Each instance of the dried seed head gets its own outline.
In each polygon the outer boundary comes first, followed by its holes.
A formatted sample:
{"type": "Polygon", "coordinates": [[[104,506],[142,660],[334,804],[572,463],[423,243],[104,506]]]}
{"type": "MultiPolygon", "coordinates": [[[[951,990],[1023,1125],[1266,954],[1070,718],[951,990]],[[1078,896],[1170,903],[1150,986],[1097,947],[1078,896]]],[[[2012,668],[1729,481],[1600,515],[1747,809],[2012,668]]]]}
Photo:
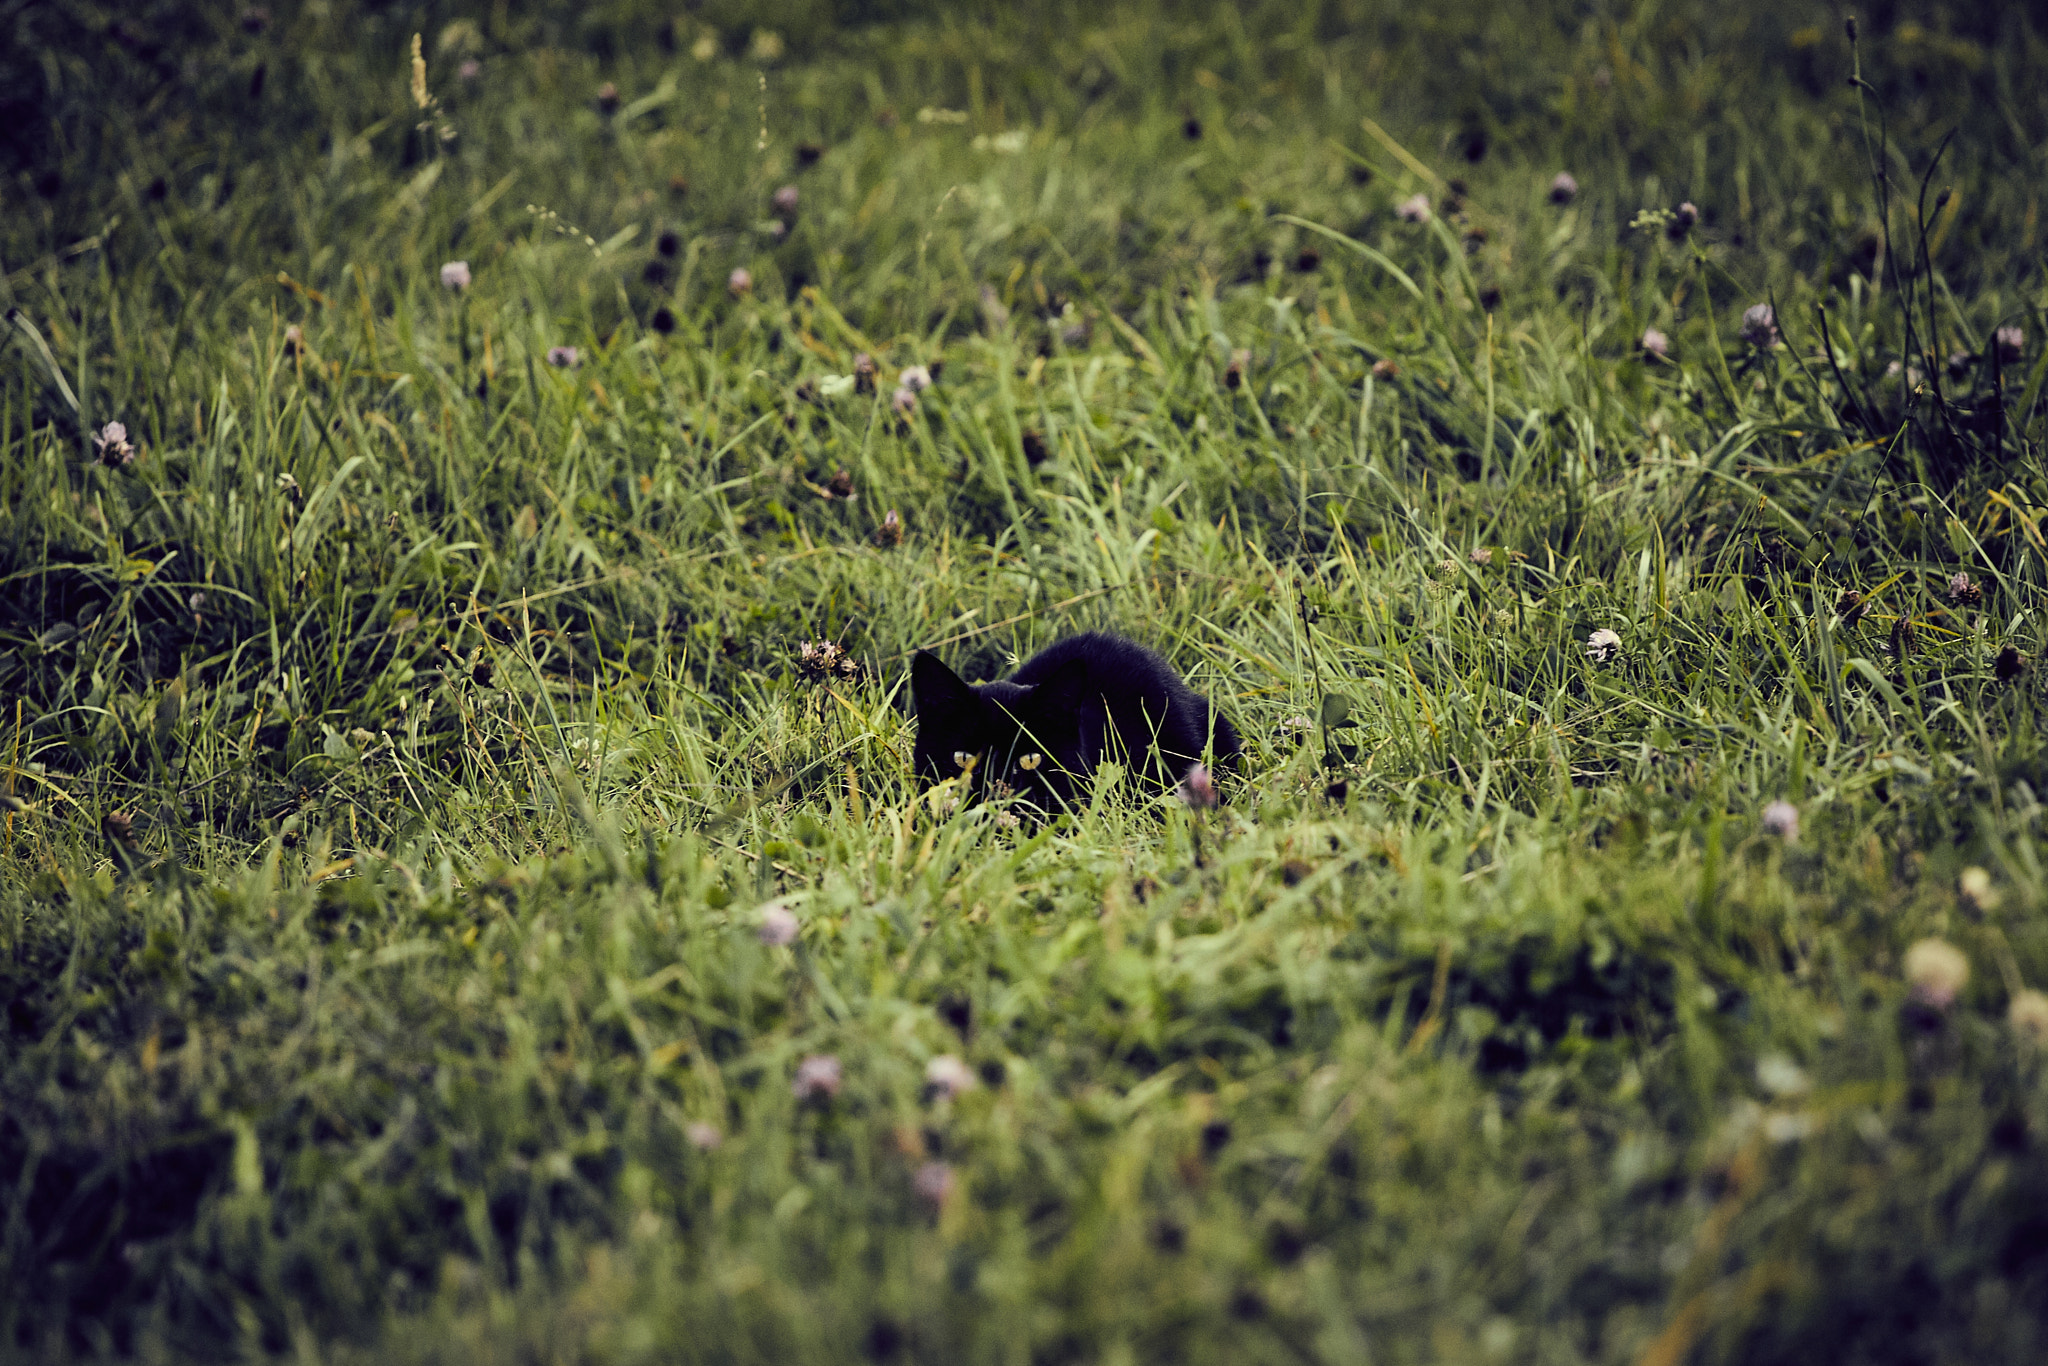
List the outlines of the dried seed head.
{"type": "Polygon", "coordinates": [[[298,323],[286,326],[283,336],[283,352],[288,357],[296,357],[304,351],[303,331],[298,323]]]}
{"type": "Polygon", "coordinates": [[[1909,616],[1901,615],[1895,621],[1890,634],[1890,649],[1895,659],[1902,660],[1911,656],[1917,650],[1917,628],[1909,616]]]}
{"type": "Polygon", "coordinates": [[[1028,429],[1023,432],[1021,441],[1022,451],[1028,465],[1035,467],[1050,458],[1051,453],[1043,435],[1035,429],[1028,429]]]}
{"type": "Polygon", "coordinates": [[[132,817],[128,813],[116,811],[103,816],[102,831],[107,841],[133,851],[137,846],[132,817]]]}
{"type": "Polygon", "coordinates": [[[875,534],[876,543],[884,548],[893,548],[901,545],[904,537],[904,528],[899,512],[889,508],[875,534]]]}
{"type": "Polygon", "coordinates": [[[1958,606],[1971,607],[1981,604],[1983,597],[1982,587],[1974,582],[1966,572],[1959,572],[1950,579],[1947,592],[1947,598],[1950,603],[1958,606]]]}
{"type": "Polygon", "coordinates": [[[666,304],[656,308],[650,319],[650,325],[657,334],[665,336],[673,333],[677,325],[676,316],[666,304]]]}
{"type": "Polygon", "coordinates": [[[1853,589],[1843,593],[1838,599],[1835,610],[1842,626],[1847,627],[1855,624],[1868,614],[1870,607],[1863,594],[1853,589]]]}
{"type": "Polygon", "coordinates": [[[825,486],[833,497],[840,499],[852,499],[854,491],[854,482],[850,473],[842,468],[835,470],[825,486]]]}
{"type": "Polygon", "coordinates": [[[580,363],[580,349],[574,346],[555,346],[548,349],[547,360],[552,367],[569,369],[578,367],[580,363]]]}
{"type": "Polygon", "coordinates": [[[1568,204],[1575,199],[1579,191],[1578,181],[1569,173],[1560,171],[1553,179],[1549,188],[1549,197],[1552,204],[1563,205],[1568,204]]]}
{"type": "Polygon", "coordinates": [[[796,663],[800,675],[808,681],[815,683],[856,679],[860,672],[860,664],[835,643],[826,640],[805,641],[799,645],[796,663]]]}
{"type": "Polygon", "coordinates": [[[1400,368],[1396,362],[1389,358],[1383,358],[1376,361],[1371,368],[1371,375],[1377,380],[1389,380],[1397,376],[1400,372],[1400,368]]]}
{"type": "Polygon", "coordinates": [[[1245,374],[1251,362],[1251,351],[1246,348],[1240,348],[1233,351],[1224,378],[1226,388],[1235,390],[1243,385],[1245,374]]]}
{"type": "Polygon", "coordinates": [[[856,354],[853,360],[853,373],[856,394],[869,394],[876,391],[876,367],[872,358],[868,353],[862,352],[856,354]]]}

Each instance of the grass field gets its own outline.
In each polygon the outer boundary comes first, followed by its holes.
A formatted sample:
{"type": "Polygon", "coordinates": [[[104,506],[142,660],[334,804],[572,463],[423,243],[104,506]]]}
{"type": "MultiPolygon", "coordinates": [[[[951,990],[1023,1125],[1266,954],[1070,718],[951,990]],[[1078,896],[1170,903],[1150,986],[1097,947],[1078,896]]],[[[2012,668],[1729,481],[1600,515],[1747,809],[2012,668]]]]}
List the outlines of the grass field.
{"type": "Polygon", "coordinates": [[[20,1360],[1525,1363],[2038,1362],[2048,1353],[2048,887],[2039,597],[2046,576],[2048,36],[2011,5],[1845,15],[1812,3],[1052,5],[762,4],[104,6],[0,0],[0,357],[0,1354],[20,1360]],[[1084,628],[1119,629],[1164,651],[1244,732],[1248,755],[1216,811],[1151,801],[1106,773],[1088,809],[1035,829],[911,782],[908,656],[925,646],[977,679],[1084,628]],[[814,641],[843,647],[850,669],[805,669],[814,641]]]}

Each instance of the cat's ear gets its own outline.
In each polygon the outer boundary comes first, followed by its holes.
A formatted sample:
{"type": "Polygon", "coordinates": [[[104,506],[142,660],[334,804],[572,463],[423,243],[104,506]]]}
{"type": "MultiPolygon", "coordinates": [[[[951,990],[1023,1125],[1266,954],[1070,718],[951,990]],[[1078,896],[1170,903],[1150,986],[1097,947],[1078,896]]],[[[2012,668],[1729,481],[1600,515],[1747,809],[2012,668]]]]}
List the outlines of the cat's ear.
{"type": "Polygon", "coordinates": [[[1066,663],[1032,688],[1030,706],[1037,715],[1067,719],[1075,714],[1084,699],[1089,673],[1087,660],[1077,658],[1066,663]]]}
{"type": "Polygon", "coordinates": [[[930,653],[919,650],[913,658],[912,675],[912,689],[916,712],[920,718],[961,715],[971,713],[979,700],[972,687],[930,653]]]}

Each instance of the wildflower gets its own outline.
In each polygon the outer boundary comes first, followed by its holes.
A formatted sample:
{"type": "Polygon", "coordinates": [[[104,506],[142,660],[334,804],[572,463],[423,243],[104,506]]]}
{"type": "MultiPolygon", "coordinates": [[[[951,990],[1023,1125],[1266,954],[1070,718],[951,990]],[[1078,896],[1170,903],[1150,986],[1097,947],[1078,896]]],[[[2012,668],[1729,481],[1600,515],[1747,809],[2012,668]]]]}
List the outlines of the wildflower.
{"type": "Polygon", "coordinates": [[[1947,598],[1951,604],[1968,607],[1975,606],[1982,602],[1983,594],[1981,586],[1974,582],[1966,572],[1957,572],[1948,583],[1947,598]]]}
{"type": "Polygon", "coordinates": [[[196,620],[203,616],[209,605],[209,599],[203,591],[195,591],[188,595],[187,608],[194,616],[196,620]]]}
{"type": "Polygon", "coordinates": [[[685,1126],[684,1134],[688,1142],[701,1152],[709,1152],[717,1150],[722,1144],[724,1135],[717,1125],[704,1121],[695,1121],[685,1126]]]}
{"type": "Polygon", "coordinates": [[[1492,562],[1494,551],[1490,548],[1478,547],[1471,549],[1468,553],[1468,559],[1471,563],[1482,566],[1488,565],[1492,562]]]}
{"type": "Polygon", "coordinates": [[[1780,800],[1768,804],[1761,815],[1760,824],[1764,832],[1779,838],[1789,845],[1797,841],[1800,828],[1800,814],[1798,808],[1790,802],[1780,800]]]}
{"type": "Polygon", "coordinates": [[[1970,975],[1969,961],[1962,952],[1944,940],[1929,937],[1919,940],[1909,947],[1902,963],[1913,1001],[1936,1010],[1946,1010],[1967,983],[1970,975]]]}
{"type": "Polygon", "coordinates": [[[729,275],[727,285],[729,292],[736,298],[744,296],[752,291],[753,283],[750,271],[743,267],[735,267],[729,275]]]}
{"type": "Polygon", "coordinates": [[[122,467],[133,463],[137,454],[135,446],[129,441],[125,424],[118,421],[110,421],[92,438],[99,462],[107,467],[122,467]]]}
{"type": "MultiPolygon", "coordinates": [[[[994,818],[994,823],[999,830],[1014,831],[1021,829],[1022,823],[1021,818],[1013,812],[1005,810],[997,813],[994,818]]],[[[1010,796],[1010,790],[1007,784],[998,783],[998,796],[1010,796]]]]}
{"type": "Polygon", "coordinates": [[[1773,308],[1767,303],[1758,303],[1744,311],[1739,335],[1742,339],[1759,348],[1768,349],[1777,347],[1781,342],[1773,308]]]}
{"type": "Polygon", "coordinates": [[[1423,193],[1418,193],[1398,203],[1396,207],[1396,216],[1403,222],[1420,224],[1428,221],[1432,217],[1430,202],[1427,195],[1423,193]]]}
{"type": "Polygon", "coordinates": [[[478,59],[472,57],[464,59],[459,65],[457,71],[459,79],[466,83],[474,81],[479,78],[482,72],[482,64],[478,59]]]}
{"type": "Polygon", "coordinates": [[[283,352],[288,357],[296,357],[304,351],[303,331],[299,325],[291,324],[286,327],[283,336],[283,352]]]}
{"type": "Polygon", "coordinates": [[[920,392],[932,385],[932,377],[928,368],[919,364],[904,368],[899,377],[900,385],[915,392],[920,392]]]}
{"type": "Polygon", "coordinates": [[[2020,327],[2015,325],[1998,327],[1994,333],[1994,344],[1998,358],[2001,363],[2013,363],[2021,360],[2024,352],[2024,330],[2020,327]]]}
{"type": "Polygon", "coordinates": [[[1649,328],[1641,335],[1640,344],[1642,351],[1659,359],[1667,358],[1669,347],[1669,340],[1666,334],[1655,328],[1649,328]]]}
{"type": "Polygon", "coordinates": [[[1697,222],[1699,217],[1699,211],[1693,203],[1687,201],[1680,204],[1674,212],[1666,230],[1668,237],[1675,241],[1683,239],[1697,222]]]}
{"type": "Polygon", "coordinates": [[[1992,882],[1989,872],[1980,866],[1971,866],[1964,870],[1958,880],[1959,894],[1966,903],[1983,912],[1996,910],[2003,898],[1992,882]]]}
{"type": "Polygon", "coordinates": [[[612,113],[617,109],[620,97],[616,84],[606,81],[599,88],[596,94],[596,103],[599,111],[607,115],[612,113]]]}
{"type": "Polygon", "coordinates": [[[1773,1096],[1780,1098],[1792,1097],[1805,1093],[1811,1086],[1809,1077],[1793,1060],[1781,1053],[1772,1053],[1762,1056],[1756,1063],[1755,1072],[1759,1085],[1773,1096]]]}
{"type": "Polygon", "coordinates": [[[1834,609],[1843,627],[1852,626],[1861,620],[1870,611],[1870,605],[1861,592],[1850,590],[1843,593],[1838,599],[1834,609]]]}
{"type": "Polygon", "coordinates": [[[793,943],[799,935],[800,922],[794,913],[783,903],[774,900],[761,907],[758,917],[757,936],[763,944],[773,947],[782,947],[793,943]]]}
{"type": "Polygon", "coordinates": [[[920,1165],[913,1177],[912,1186],[919,1198],[936,1209],[943,1206],[955,1188],[956,1180],[953,1168],[942,1162],[934,1161],[920,1165]]]}
{"type": "Polygon", "coordinates": [[[866,394],[875,392],[876,365],[868,353],[862,352],[855,355],[853,359],[854,390],[858,394],[866,394]]]}
{"type": "Polygon", "coordinates": [[[916,391],[908,386],[899,386],[894,392],[891,399],[891,406],[896,413],[907,418],[917,407],[916,391]]]}
{"type": "Polygon", "coordinates": [[[1585,648],[1588,659],[1594,662],[1606,662],[1622,649],[1622,638],[1614,631],[1607,628],[1599,628],[1590,633],[1585,648]]]}
{"type": "Polygon", "coordinates": [[[2048,995],[2033,989],[2024,989],[2013,996],[2008,1009],[2008,1021],[2015,1035],[2029,1047],[2038,1048],[2048,1045],[2048,995]]]}
{"type": "Polygon", "coordinates": [[[899,512],[892,508],[887,511],[875,534],[875,539],[878,545],[884,548],[891,548],[901,545],[904,537],[904,528],[899,512]]]}
{"type": "Polygon", "coordinates": [[[835,678],[850,680],[857,678],[860,671],[859,664],[836,643],[824,640],[802,642],[798,647],[797,670],[806,680],[816,683],[829,681],[835,678]]]}
{"type": "Polygon", "coordinates": [[[1976,357],[1967,351],[1958,350],[1951,353],[1947,361],[1947,367],[1951,378],[1961,380],[1975,363],[1976,357]]]}
{"type": "Polygon", "coordinates": [[[279,492],[295,505],[303,502],[303,489],[294,476],[288,472],[281,472],[276,478],[276,486],[279,492]]]}
{"type": "Polygon", "coordinates": [[[1570,204],[1576,197],[1579,189],[1578,182],[1570,173],[1561,171],[1553,179],[1549,188],[1549,198],[1552,203],[1560,205],[1570,204]]]}
{"type": "Polygon", "coordinates": [[[1384,380],[1390,380],[1400,374],[1400,369],[1396,362],[1388,358],[1383,358],[1376,361],[1371,368],[1371,374],[1375,379],[1384,380]]]}
{"type": "Polygon", "coordinates": [[[800,1060],[792,1085],[798,1102],[831,1100],[842,1088],[843,1076],[840,1061],[833,1055],[812,1054],[800,1060]]]}
{"type": "Polygon", "coordinates": [[[1211,809],[1218,805],[1219,795],[1211,773],[1205,766],[1198,764],[1189,770],[1176,789],[1176,794],[1185,805],[1196,810],[1211,809]]]}
{"type": "Polygon", "coordinates": [[[1225,388],[1236,389],[1242,386],[1245,373],[1251,362],[1251,351],[1246,348],[1240,348],[1233,351],[1224,376],[1225,388]]]}
{"type": "Polygon", "coordinates": [[[471,270],[466,260],[445,262],[439,269],[439,279],[443,287],[458,293],[467,289],[472,281],[471,270]]]}
{"type": "Polygon", "coordinates": [[[1999,651],[1994,660],[1993,671],[1996,678],[2000,683],[2010,682],[2021,676],[2029,668],[2029,663],[2014,646],[2008,644],[1999,651]]]}
{"type": "Polygon", "coordinates": [[[851,474],[842,468],[835,470],[826,485],[828,493],[833,497],[844,500],[851,500],[854,496],[854,486],[851,474]]]}
{"type": "Polygon", "coordinates": [[[978,1079],[965,1062],[955,1055],[945,1054],[930,1058],[925,1070],[925,1085],[934,1095],[952,1099],[974,1089],[978,1084],[978,1079]]]}
{"type": "Polygon", "coordinates": [[[558,368],[576,368],[580,363],[580,350],[574,346],[555,346],[550,348],[547,354],[548,363],[558,368]]]}
{"type": "Polygon", "coordinates": [[[793,185],[786,185],[774,192],[771,202],[775,211],[786,217],[793,217],[797,211],[800,197],[797,187],[793,185]]]}

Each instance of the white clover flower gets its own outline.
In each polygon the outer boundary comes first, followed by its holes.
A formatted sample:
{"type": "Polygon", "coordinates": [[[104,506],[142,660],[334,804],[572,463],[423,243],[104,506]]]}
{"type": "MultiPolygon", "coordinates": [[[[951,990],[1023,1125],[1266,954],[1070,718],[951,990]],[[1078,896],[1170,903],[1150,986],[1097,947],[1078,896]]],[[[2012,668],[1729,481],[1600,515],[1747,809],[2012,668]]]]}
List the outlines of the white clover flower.
{"type": "Polygon", "coordinates": [[[555,346],[550,348],[547,354],[548,363],[557,368],[576,368],[580,363],[580,350],[574,346],[555,346]]]}
{"type": "Polygon", "coordinates": [[[780,901],[768,903],[761,908],[758,917],[757,936],[763,943],[773,947],[787,946],[797,939],[800,929],[800,922],[794,913],[780,901]]]}
{"type": "Polygon", "coordinates": [[[1903,961],[1903,966],[1913,999],[1937,1010],[1946,1010],[1969,980],[1970,971],[1969,961],[1960,950],[1943,940],[1931,937],[1919,940],[1909,947],[1903,961]]]}
{"type": "Polygon", "coordinates": [[[800,192],[795,185],[787,185],[777,189],[770,200],[776,212],[785,216],[793,216],[797,211],[800,200],[800,192]]]}
{"type": "Polygon", "coordinates": [[[840,1062],[834,1055],[807,1055],[800,1062],[792,1083],[795,1096],[800,1102],[816,1099],[823,1100],[836,1097],[842,1087],[843,1075],[840,1062]]]}
{"type": "Polygon", "coordinates": [[[930,1058],[925,1070],[925,1083],[932,1091],[949,1099],[957,1097],[976,1088],[979,1080],[965,1062],[955,1055],[945,1054],[930,1058]]]}
{"type": "Polygon", "coordinates": [[[1790,802],[1780,800],[1768,804],[1761,815],[1760,825],[1764,832],[1777,837],[1789,844],[1797,841],[1800,828],[1800,814],[1798,808],[1790,802]]]}
{"type": "Polygon", "coordinates": [[[1988,870],[1978,866],[1972,866],[1965,869],[1959,877],[1958,885],[1960,896],[1968,903],[1983,912],[1993,911],[2001,904],[2002,896],[1993,883],[1988,870]]]}
{"type": "Polygon", "coordinates": [[[905,368],[899,375],[899,385],[914,392],[920,392],[932,385],[932,377],[927,366],[914,365],[905,368]]]}
{"type": "Polygon", "coordinates": [[[1418,193],[1398,203],[1396,207],[1396,216],[1402,221],[1412,223],[1423,223],[1428,221],[1432,215],[1429,197],[1423,193],[1418,193]]]}
{"type": "Polygon", "coordinates": [[[753,283],[750,271],[743,267],[737,267],[729,274],[727,285],[729,292],[735,297],[741,297],[751,292],[753,283]]]}
{"type": "Polygon", "coordinates": [[[1561,205],[1570,203],[1578,195],[1579,185],[1575,178],[1568,172],[1561,171],[1554,177],[1549,189],[1549,197],[1552,203],[1561,205]]]}
{"type": "Polygon", "coordinates": [[[1622,640],[1618,633],[1608,628],[1599,628],[1589,634],[1585,648],[1586,655],[1592,662],[1606,662],[1622,650],[1622,640]]]}
{"type": "Polygon", "coordinates": [[[443,287],[455,292],[465,291],[472,282],[471,270],[466,260],[444,262],[439,269],[439,279],[443,287]]]}
{"type": "Polygon", "coordinates": [[[725,1136],[717,1125],[704,1121],[697,1121],[686,1125],[684,1132],[687,1140],[698,1150],[704,1152],[716,1151],[722,1144],[725,1136]]]}
{"type": "Polygon", "coordinates": [[[891,402],[892,409],[900,415],[907,417],[917,409],[917,392],[908,386],[899,386],[892,395],[891,402]]]}
{"type": "Polygon", "coordinates": [[[2001,326],[1994,331],[1994,343],[1999,360],[2003,363],[2012,363],[2023,359],[2025,337],[2024,330],[2018,326],[2001,326]]]}
{"type": "Polygon", "coordinates": [[[2008,1009],[2008,1022],[2014,1033],[2023,1043],[2032,1048],[2048,1047],[2048,995],[2034,989],[2024,989],[2013,996],[2008,1009]]]}
{"type": "Polygon", "coordinates": [[[1756,1063],[1755,1071],[1758,1083],[1763,1089],[1774,1097],[1785,1098],[1801,1095],[1810,1090],[1811,1082],[1806,1073],[1792,1059],[1781,1053],[1771,1053],[1763,1056],[1756,1063]]]}
{"type": "Polygon", "coordinates": [[[126,425],[118,421],[110,421],[92,438],[99,462],[108,466],[125,466],[133,463],[137,453],[135,446],[129,441],[126,425]]]}
{"type": "Polygon", "coordinates": [[[1189,770],[1176,789],[1176,794],[1183,803],[1194,810],[1211,809],[1218,805],[1220,798],[1211,773],[1205,766],[1197,764],[1189,770]]]}
{"type": "Polygon", "coordinates": [[[1668,356],[1669,340],[1666,334],[1655,328],[1646,328],[1640,340],[1640,349],[1647,354],[1662,359],[1668,356]]]}

